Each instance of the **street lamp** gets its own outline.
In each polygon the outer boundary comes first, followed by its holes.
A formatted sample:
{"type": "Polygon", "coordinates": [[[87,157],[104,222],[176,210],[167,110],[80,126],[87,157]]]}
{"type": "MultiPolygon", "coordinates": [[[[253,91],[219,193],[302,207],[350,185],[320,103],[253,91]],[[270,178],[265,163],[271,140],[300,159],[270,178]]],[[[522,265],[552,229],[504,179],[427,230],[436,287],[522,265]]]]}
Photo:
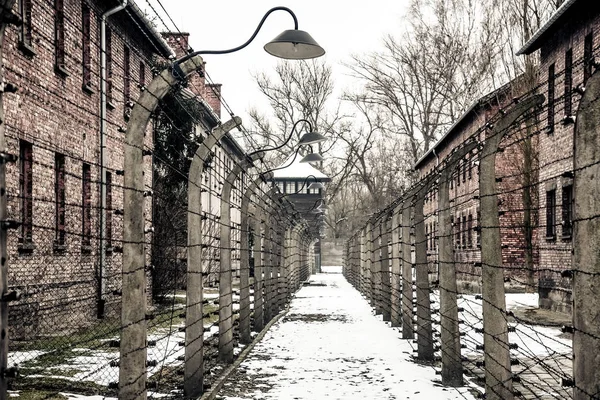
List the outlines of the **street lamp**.
{"type": "Polygon", "coordinates": [[[264,46],[265,51],[273,56],[285,59],[292,59],[297,60],[317,58],[325,54],[325,50],[306,32],[298,29],[298,21],[296,16],[289,8],[280,6],[269,9],[265,14],[252,35],[246,42],[239,46],[231,49],[223,50],[206,50],[193,52],[175,61],[172,66],[172,72],[175,77],[180,80],[185,79],[186,75],[181,69],[180,64],[195,56],[205,54],[227,54],[235,52],[244,48],[250,44],[255,38],[269,15],[274,12],[280,10],[288,12],[292,17],[294,21],[294,30],[286,30],[264,46]]]}

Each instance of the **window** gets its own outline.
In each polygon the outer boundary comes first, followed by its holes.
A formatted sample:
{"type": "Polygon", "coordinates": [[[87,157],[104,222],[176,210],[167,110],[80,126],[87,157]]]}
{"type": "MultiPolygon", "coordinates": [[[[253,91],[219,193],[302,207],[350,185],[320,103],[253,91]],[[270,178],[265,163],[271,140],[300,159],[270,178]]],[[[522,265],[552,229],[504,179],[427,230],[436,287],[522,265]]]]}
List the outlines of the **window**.
{"type": "Polygon", "coordinates": [[[460,178],[463,161],[461,160],[459,160],[457,164],[456,182],[456,187],[460,186],[461,182],[460,178]]]}
{"type": "Polygon", "coordinates": [[[555,239],[556,235],[555,226],[555,218],[556,196],[556,191],[557,190],[553,189],[546,192],[546,239],[551,240],[555,239]]]}
{"type": "Polygon", "coordinates": [[[278,182],[277,184],[280,192],[283,193],[285,193],[285,183],[283,182],[278,182]]]}
{"type": "Polygon", "coordinates": [[[124,46],[124,61],[123,65],[124,71],[124,86],[123,91],[124,97],[125,107],[127,107],[127,103],[130,101],[131,95],[130,85],[131,81],[130,54],[130,50],[128,46],[124,46]]]}
{"type": "Polygon", "coordinates": [[[468,168],[468,179],[471,180],[472,178],[472,174],[474,159],[473,153],[469,153],[468,168]]]}
{"type": "Polygon", "coordinates": [[[477,209],[476,216],[477,223],[476,236],[476,240],[477,248],[481,248],[481,213],[479,209],[477,209]]]}
{"type": "Polygon", "coordinates": [[[65,190],[65,155],[56,152],[55,157],[55,245],[60,246],[64,246],[65,244],[66,205],[65,190]]]}
{"type": "Polygon", "coordinates": [[[462,178],[463,183],[467,182],[466,181],[467,175],[467,168],[470,172],[469,161],[468,159],[464,159],[463,161],[462,178]]]}
{"type": "Polygon", "coordinates": [[[426,248],[427,252],[430,248],[430,237],[429,228],[429,224],[425,224],[426,246],[426,248]]]}
{"type": "Polygon", "coordinates": [[[455,246],[456,248],[460,248],[461,242],[461,221],[460,216],[457,216],[455,222],[454,221],[455,241],[455,246]]]}
{"type": "Polygon", "coordinates": [[[565,54],[565,67],[564,90],[564,110],[565,116],[572,116],[572,78],[573,56],[572,49],[569,49],[565,54]]]}
{"type": "Polygon", "coordinates": [[[106,74],[107,78],[106,83],[106,93],[108,102],[112,104],[113,97],[112,99],[113,82],[112,53],[112,33],[111,29],[107,27],[106,30],[106,74]]]}
{"type": "Polygon", "coordinates": [[[90,15],[90,9],[86,4],[82,4],[82,56],[83,78],[83,89],[91,89],[91,51],[90,42],[91,38],[90,15]]]}
{"type": "Polygon", "coordinates": [[[548,104],[547,113],[548,127],[553,130],[554,122],[554,110],[555,88],[555,65],[553,64],[549,67],[548,74],[548,104]]]}
{"type": "Polygon", "coordinates": [[[106,172],[105,185],[106,183],[106,205],[105,214],[106,218],[105,227],[105,234],[106,248],[108,251],[112,250],[112,217],[113,213],[112,190],[112,175],[110,172],[106,172]]]}
{"type": "Polygon", "coordinates": [[[462,229],[461,233],[462,239],[461,237],[462,248],[466,248],[467,246],[467,217],[468,216],[464,215],[462,217],[462,229]]]}
{"type": "Polygon", "coordinates": [[[84,163],[82,169],[82,246],[91,246],[91,217],[92,213],[91,206],[91,168],[89,164],[84,163]]]}
{"type": "Polygon", "coordinates": [[[473,226],[473,218],[472,214],[470,214],[468,215],[467,226],[467,246],[468,248],[472,248],[473,246],[472,238],[473,226]]]}
{"type": "Polygon", "coordinates": [[[55,0],[54,3],[55,25],[55,64],[58,71],[61,72],[66,73],[65,60],[65,38],[64,15],[64,9],[63,0],[55,0]]]}
{"type": "Polygon", "coordinates": [[[562,188],[562,239],[570,239],[572,235],[573,215],[573,185],[569,185],[562,188]]]}
{"type": "Polygon", "coordinates": [[[592,68],[593,46],[593,32],[585,36],[584,43],[584,85],[592,74],[592,68]]]}
{"type": "Polygon", "coordinates": [[[23,244],[32,242],[32,230],[33,220],[32,216],[33,210],[33,152],[31,143],[20,140],[20,193],[21,201],[20,208],[22,224],[21,228],[22,242],[23,244]]]}
{"type": "Polygon", "coordinates": [[[32,45],[32,0],[19,0],[19,11],[22,21],[22,22],[19,40],[20,40],[20,45],[31,52],[33,52],[32,45]]]}
{"type": "Polygon", "coordinates": [[[140,86],[145,86],[146,84],[146,69],[145,65],[143,61],[140,61],[139,72],[139,82],[140,86]]]}

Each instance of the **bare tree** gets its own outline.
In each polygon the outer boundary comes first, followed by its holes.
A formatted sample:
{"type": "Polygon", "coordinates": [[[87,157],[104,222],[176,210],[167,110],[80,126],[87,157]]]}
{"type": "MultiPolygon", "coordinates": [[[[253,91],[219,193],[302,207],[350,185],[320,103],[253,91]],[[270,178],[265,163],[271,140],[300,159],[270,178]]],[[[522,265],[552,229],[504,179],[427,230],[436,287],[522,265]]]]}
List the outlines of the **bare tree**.
{"type": "Polygon", "coordinates": [[[409,146],[414,163],[467,107],[471,102],[479,97],[486,90],[486,82],[481,79],[492,67],[492,53],[477,45],[485,40],[486,32],[478,28],[476,3],[460,0],[434,0],[420,1],[412,0],[407,18],[408,32],[400,38],[391,35],[385,38],[383,51],[353,57],[353,63],[348,66],[356,77],[364,80],[367,95],[363,101],[377,106],[385,113],[386,131],[404,138],[409,146]]]}

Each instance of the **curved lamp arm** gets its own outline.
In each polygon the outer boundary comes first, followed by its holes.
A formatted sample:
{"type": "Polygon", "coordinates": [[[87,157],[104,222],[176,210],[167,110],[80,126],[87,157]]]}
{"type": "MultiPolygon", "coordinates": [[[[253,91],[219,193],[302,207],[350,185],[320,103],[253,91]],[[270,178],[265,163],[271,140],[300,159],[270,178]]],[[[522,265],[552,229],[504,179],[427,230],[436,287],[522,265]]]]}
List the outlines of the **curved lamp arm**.
{"type": "Polygon", "coordinates": [[[251,37],[243,44],[234,48],[225,50],[206,50],[193,52],[175,61],[172,65],[172,70],[173,74],[176,78],[181,80],[185,79],[185,75],[179,65],[183,62],[197,55],[208,54],[229,54],[240,50],[248,46],[255,38],[269,15],[274,12],[280,10],[288,12],[292,17],[294,21],[294,29],[298,30],[298,21],[296,15],[288,7],[278,6],[280,7],[275,7],[268,10],[261,20],[251,37]]]}
{"type": "MultiPolygon", "coordinates": [[[[308,124],[309,130],[310,131],[312,131],[312,126],[310,122],[306,119],[301,119],[295,122],[289,135],[284,142],[280,145],[276,147],[257,150],[249,154],[250,157],[254,156],[253,155],[269,151],[273,151],[278,150],[282,148],[286,145],[288,144],[292,137],[297,125],[301,122],[304,122],[308,124]]],[[[294,159],[295,161],[295,156],[294,159]]]]}

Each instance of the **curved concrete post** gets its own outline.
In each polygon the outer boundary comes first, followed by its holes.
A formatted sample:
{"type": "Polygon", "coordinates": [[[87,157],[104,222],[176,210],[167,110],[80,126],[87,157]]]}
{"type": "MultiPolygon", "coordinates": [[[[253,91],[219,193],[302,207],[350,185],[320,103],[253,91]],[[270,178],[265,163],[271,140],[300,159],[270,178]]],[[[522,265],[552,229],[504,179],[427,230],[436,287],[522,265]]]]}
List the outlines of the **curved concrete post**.
{"type": "Polygon", "coordinates": [[[434,179],[427,179],[421,185],[415,196],[414,211],[415,239],[415,266],[416,288],[417,324],[417,332],[418,358],[426,361],[433,361],[434,357],[434,352],[432,328],[431,308],[429,278],[427,256],[427,245],[425,232],[424,201],[425,196],[430,190],[434,183],[434,179]]]}
{"type": "Polygon", "coordinates": [[[438,207],[439,228],[438,235],[439,254],[438,258],[439,270],[441,339],[442,375],[442,384],[452,386],[463,386],[463,375],[458,318],[457,295],[458,291],[456,271],[454,259],[454,250],[452,242],[451,210],[449,196],[449,182],[459,162],[471,151],[477,147],[477,143],[473,141],[458,148],[448,157],[439,173],[439,179],[438,190],[439,194],[438,207]]]}
{"type": "Polygon", "coordinates": [[[402,229],[401,240],[402,264],[402,275],[401,279],[402,283],[402,339],[414,339],[413,304],[413,285],[412,280],[413,270],[411,246],[411,206],[409,200],[405,199],[402,205],[402,220],[401,225],[402,229]]]}
{"type": "MultiPolygon", "coordinates": [[[[251,228],[254,236],[254,240],[260,241],[260,225],[256,223],[256,217],[250,221],[249,214],[249,206],[251,202],[252,195],[257,192],[259,185],[263,182],[263,178],[259,177],[253,181],[243,193],[241,204],[241,215],[240,228],[241,232],[240,243],[240,315],[239,319],[240,337],[240,343],[247,344],[251,342],[251,330],[250,317],[251,313],[250,304],[250,289],[249,274],[250,262],[249,235],[251,228]]],[[[255,258],[255,268],[256,266],[256,256],[255,258]]]]}
{"type": "Polygon", "coordinates": [[[480,171],[479,180],[481,219],[481,250],[482,274],[483,319],[486,381],[486,398],[496,400],[509,400],[513,398],[512,382],[506,313],[506,306],[504,286],[504,272],[502,266],[500,227],[498,208],[495,161],[498,148],[501,141],[509,127],[523,114],[534,106],[542,104],[544,100],[544,95],[537,95],[520,102],[509,112],[500,119],[486,138],[480,156],[480,171]]]}
{"type": "Polygon", "coordinates": [[[397,327],[401,326],[401,274],[400,237],[400,217],[401,211],[400,207],[396,207],[392,212],[391,227],[392,264],[391,281],[391,321],[392,327],[397,327]]]}
{"type": "Polygon", "coordinates": [[[391,321],[391,306],[392,308],[391,299],[390,274],[389,243],[390,239],[390,225],[389,216],[387,213],[383,215],[381,222],[381,268],[380,272],[381,288],[381,304],[383,316],[383,321],[391,321]]]}
{"type": "Polygon", "coordinates": [[[241,124],[241,120],[237,117],[212,130],[197,150],[190,165],[188,187],[188,218],[187,222],[188,246],[187,269],[186,275],[187,287],[186,291],[185,336],[184,392],[185,397],[194,397],[203,392],[203,312],[202,308],[203,296],[203,266],[202,247],[204,234],[202,225],[202,214],[201,187],[205,165],[212,155],[211,149],[232,129],[241,124]]]}
{"type": "Polygon", "coordinates": [[[596,71],[587,82],[585,92],[579,107],[575,132],[574,167],[574,192],[575,206],[573,238],[574,247],[573,266],[573,296],[574,300],[573,315],[574,333],[573,340],[574,362],[574,379],[575,383],[574,400],[588,399],[600,393],[600,310],[597,303],[600,284],[600,148],[600,114],[597,100],[600,96],[600,73],[596,71]]]}
{"type": "Polygon", "coordinates": [[[239,164],[234,165],[223,183],[220,201],[220,259],[219,282],[219,357],[220,361],[228,364],[232,363],[234,358],[233,349],[234,345],[233,340],[233,314],[232,305],[233,301],[232,292],[232,269],[231,256],[233,248],[231,244],[231,192],[234,184],[237,179],[239,174],[248,167],[248,163],[244,162],[239,164]]]}
{"type": "MultiPolygon", "coordinates": [[[[125,136],[124,157],[124,194],[122,294],[119,383],[119,398],[123,400],[146,399],[146,366],[147,358],[146,339],[147,333],[146,318],[146,297],[144,211],[144,166],[143,157],[144,135],[151,116],[161,100],[178,81],[167,68],[161,74],[154,78],[141,94],[132,111],[125,136]]],[[[187,76],[204,63],[200,56],[195,56],[181,64],[182,71],[187,76]]]]}

